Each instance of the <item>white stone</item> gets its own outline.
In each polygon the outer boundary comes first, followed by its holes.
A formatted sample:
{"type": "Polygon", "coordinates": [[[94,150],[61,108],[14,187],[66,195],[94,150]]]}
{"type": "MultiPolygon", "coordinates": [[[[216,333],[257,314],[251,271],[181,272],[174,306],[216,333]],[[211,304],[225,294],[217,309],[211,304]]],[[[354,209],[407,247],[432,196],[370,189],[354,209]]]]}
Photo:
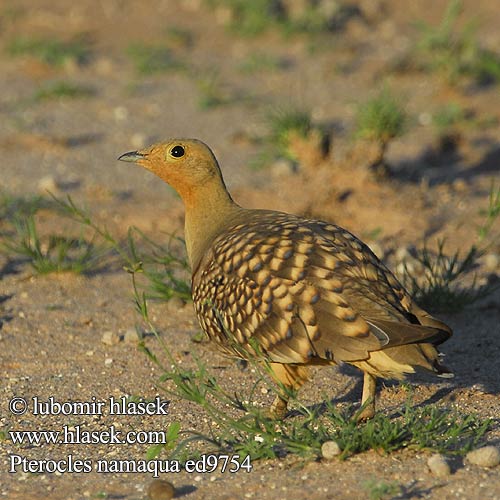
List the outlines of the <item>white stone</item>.
{"type": "Polygon", "coordinates": [[[341,454],[342,451],[339,445],[336,441],[330,440],[332,441],[326,441],[321,447],[321,451],[322,457],[328,460],[332,459],[337,456],[341,454]]]}
{"type": "Polygon", "coordinates": [[[127,343],[135,343],[139,341],[140,337],[136,329],[134,328],[130,328],[129,330],[128,328],[124,335],[124,341],[127,343]]]}
{"type": "Polygon", "coordinates": [[[483,467],[497,467],[500,463],[500,449],[492,445],[479,448],[470,452],[466,455],[466,459],[472,464],[477,465],[483,467]]]}
{"type": "Polygon", "coordinates": [[[438,477],[445,477],[451,475],[451,469],[446,459],[443,455],[439,454],[434,454],[427,460],[427,465],[432,474],[438,477]]]}
{"type": "Polygon", "coordinates": [[[115,332],[111,331],[107,331],[102,334],[101,341],[106,345],[114,345],[120,342],[120,338],[115,332]]]}
{"type": "Polygon", "coordinates": [[[53,176],[48,175],[39,179],[37,187],[39,192],[46,194],[49,192],[56,193],[59,189],[56,181],[53,176]]]}

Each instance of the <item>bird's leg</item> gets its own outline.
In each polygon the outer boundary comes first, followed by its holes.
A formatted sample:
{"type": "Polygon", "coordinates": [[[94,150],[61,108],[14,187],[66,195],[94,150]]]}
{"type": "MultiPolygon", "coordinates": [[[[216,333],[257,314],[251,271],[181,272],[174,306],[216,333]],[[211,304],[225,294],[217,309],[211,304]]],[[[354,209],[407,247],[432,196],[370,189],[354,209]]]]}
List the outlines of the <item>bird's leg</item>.
{"type": "Polygon", "coordinates": [[[288,399],[278,395],[274,400],[269,409],[267,413],[269,417],[275,420],[281,420],[285,418],[287,411],[288,399]]]}
{"type": "Polygon", "coordinates": [[[276,397],[269,410],[269,416],[275,419],[282,419],[286,416],[288,402],[291,391],[297,391],[309,377],[309,372],[308,368],[302,365],[295,365],[276,363],[269,363],[272,377],[277,381],[280,386],[279,394],[276,397]]]}
{"type": "Polygon", "coordinates": [[[376,378],[372,375],[364,371],[363,390],[361,403],[362,409],[357,418],[358,421],[364,421],[373,418],[375,414],[375,404],[376,382],[376,378]]]}

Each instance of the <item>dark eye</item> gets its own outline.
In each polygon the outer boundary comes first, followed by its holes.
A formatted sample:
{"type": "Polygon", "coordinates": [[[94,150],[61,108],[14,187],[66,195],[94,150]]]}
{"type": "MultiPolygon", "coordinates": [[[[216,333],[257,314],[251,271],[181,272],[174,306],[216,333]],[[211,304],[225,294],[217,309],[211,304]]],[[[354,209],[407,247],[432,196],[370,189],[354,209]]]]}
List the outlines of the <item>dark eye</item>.
{"type": "Polygon", "coordinates": [[[185,152],[184,148],[182,146],[178,145],[176,146],[174,146],[170,152],[171,156],[176,157],[174,158],[179,158],[183,156],[184,156],[185,152]]]}

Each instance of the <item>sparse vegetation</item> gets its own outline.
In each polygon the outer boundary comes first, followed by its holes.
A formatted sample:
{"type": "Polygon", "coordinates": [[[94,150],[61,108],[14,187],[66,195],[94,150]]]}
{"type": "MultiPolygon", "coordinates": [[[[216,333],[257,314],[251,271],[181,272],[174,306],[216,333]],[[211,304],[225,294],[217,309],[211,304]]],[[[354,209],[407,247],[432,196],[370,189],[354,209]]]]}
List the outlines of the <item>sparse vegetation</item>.
{"type": "Polygon", "coordinates": [[[165,35],[168,40],[170,44],[178,46],[185,49],[190,47],[193,43],[193,36],[192,32],[186,29],[177,26],[173,26],[168,28],[165,35]]]}
{"type": "Polygon", "coordinates": [[[67,201],[55,199],[60,209],[67,216],[93,231],[120,256],[121,262],[128,270],[134,269],[136,273],[141,273],[146,279],[147,296],[168,301],[173,297],[177,297],[187,301],[191,300],[188,264],[181,248],[183,242],[180,238],[167,234],[168,242],[165,246],[154,242],[139,230],[131,227],[128,232],[127,244],[123,244],[110,234],[108,230],[95,223],[87,212],[79,207],[68,197],[67,201]]]}
{"type": "Polygon", "coordinates": [[[67,202],[54,197],[50,200],[42,197],[24,198],[11,197],[4,195],[0,200],[0,250],[12,258],[16,257],[27,260],[36,272],[42,274],[67,271],[78,273],[96,272],[102,265],[104,257],[112,251],[119,256],[121,265],[135,269],[143,274],[148,297],[167,301],[174,296],[186,301],[191,301],[188,265],[183,252],[183,240],[167,234],[168,243],[163,245],[154,242],[140,231],[134,228],[129,229],[127,242],[121,242],[111,235],[108,230],[95,223],[87,212],[78,206],[68,197],[67,202]],[[37,212],[43,208],[49,209],[57,216],[71,219],[92,232],[93,237],[89,240],[54,234],[41,235],[36,216],[37,212]]]}
{"type": "Polygon", "coordinates": [[[406,268],[403,274],[403,282],[420,306],[431,311],[438,311],[455,312],[493,293],[499,287],[498,283],[489,283],[478,285],[474,272],[478,269],[480,257],[484,255],[488,246],[484,244],[490,233],[494,223],[500,216],[500,189],[492,185],[490,192],[488,208],[484,211],[485,221],[478,229],[478,241],[483,244],[482,248],[472,245],[466,253],[461,255],[460,251],[456,251],[450,255],[445,252],[445,240],[437,240],[437,251],[431,251],[426,242],[421,249],[416,251],[414,257],[424,270],[421,276],[416,276],[406,268]]]}
{"type": "Polygon", "coordinates": [[[480,241],[485,240],[490,234],[492,228],[494,224],[500,217],[500,187],[496,187],[494,183],[492,182],[488,199],[488,208],[480,213],[485,217],[484,223],[479,227],[478,233],[480,241]]]}
{"type": "Polygon", "coordinates": [[[404,284],[409,288],[410,292],[418,304],[425,309],[436,311],[454,312],[462,310],[465,306],[473,303],[491,292],[491,286],[477,286],[475,278],[468,286],[464,285],[464,278],[470,275],[478,266],[478,260],[482,253],[474,245],[462,258],[458,250],[450,256],[445,251],[445,241],[439,240],[436,252],[432,252],[425,243],[422,249],[416,251],[415,258],[423,267],[424,271],[422,277],[416,277],[406,270],[403,277],[404,284]]]}
{"type": "Polygon", "coordinates": [[[407,116],[405,111],[397,98],[393,96],[388,87],[385,87],[381,92],[358,107],[356,118],[356,135],[360,138],[369,140],[378,144],[379,148],[379,154],[371,166],[374,171],[383,173],[387,170],[387,166],[385,162],[385,155],[390,141],[403,134],[405,125],[407,120],[407,116]]]}
{"type": "Polygon", "coordinates": [[[249,2],[242,0],[207,0],[207,4],[211,7],[217,7],[226,11],[222,14],[226,19],[226,23],[232,31],[241,36],[255,36],[271,29],[279,29],[283,35],[288,36],[298,34],[305,34],[313,36],[323,33],[330,32],[343,25],[347,19],[359,12],[356,8],[337,2],[306,2],[296,5],[292,2],[286,2],[279,0],[256,0],[249,2]]]}
{"type": "Polygon", "coordinates": [[[7,51],[10,55],[15,57],[22,56],[30,56],[35,58],[46,64],[53,66],[60,66],[70,60],[72,60],[79,64],[86,63],[91,53],[89,44],[83,39],[79,39],[71,41],[63,41],[56,39],[44,39],[19,37],[12,40],[7,46],[7,51]]]}
{"type": "Polygon", "coordinates": [[[327,135],[322,129],[314,124],[310,112],[306,110],[293,107],[278,108],[267,115],[267,125],[270,134],[265,138],[265,147],[260,153],[258,160],[253,163],[257,167],[270,163],[279,158],[283,158],[295,163],[306,166],[319,164],[325,157],[327,150],[327,135]]]}
{"type": "Polygon", "coordinates": [[[56,272],[65,272],[84,273],[95,271],[99,266],[102,258],[106,252],[105,248],[94,243],[92,238],[90,241],[82,237],[73,237],[57,234],[41,235],[37,218],[37,212],[43,208],[54,210],[55,205],[48,200],[41,197],[35,197],[27,199],[3,196],[3,201],[0,205],[0,220],[4,220],[4,227],[0,235],[0,252],[12,258],[19,258],[28,262],[35,271],[40,274],[46,274],[56,272]]]}
{"type": "Polygon", "coordinates": [[[235,32],[244,36],[254,36],[263,32],[271,26],[278,24],[283,20],[283,12],[280,0],[256,0],[252,2],[248,2],[244,0],[210,0],[206,3],[211,7],[227,8],[227,25],[235,32]]]}
{"type": "Polygon", "coordinates": [[[183,239],[167,234],[168,240],[167,245],[161,245],[153,241],[140,231],[132,228],[129,232],[129,249],[131,256],[131,262],[141,263],[136,268],[136,272],[142,272],[149,282],[149,296],[155,298],[167,301],[174,297],[178,297],[185,301],[191,301],[191,290],[189,276],[189,266],[183,254],[183,239]],[[146,245],[148,250],[139,252],[137,243],[139,238],[142,243],[146,245]]]}
{"type": "Polygon", "coordinates": [[[284,60],[280,58],[264,52],[258,51],[250,54],[240,63],[239,67],[242,72],[249,74],[258,73],[264,71],[274,71],[282,68],[287,65],[284,60]]]}
{"type": "Polygon", "coordinates": [[[468,115],[466,111],[458,104],[454,102],[451,102],[437,109],[433,116],[433,123],[439,134],[448,133],[452,129],[457,127],[463,125],[468,115]]]}
{"type": "Polygon", "coordinates": [[[56,272],[73,272],[79,274],[96,270],[104,249],[97,247],[92,241],[88,241],[83,238],[73,238],[55,234],[51,234],[46,237],[41,237],[38,230],[34,215],[23,218],[16,218],[13,222],[14,233],[6,239],[4,245],[8,254],[24,257],[38,274],[44,274],[56,272]]]}
{"type": "Polygon", "coordinates": [[[373,478],[363,482],[363,487],[367,492],[369,496],[370,500],[382,500],[386,498],[392,498],[399,495],[402,489],[400,485],[396,482],[391,482],[381,481],[373,478]]]}
{"type": "Polygon", "coordinates": [[[268,117],[268,122],[270,131],[270,135],[269,139],[277,149],[280,155],[290,159],[297,160],[294,154],[290,149],[291,142],[295,136],[304,138],[308,136],[313,127],[312,118],[309,112],[305,110],[293,108],[283,108],[273,111],[268,117]]]}
{"type": "Polygon", "coordinates": [[[53,205],[50,200],[38,195],[34,195],[26,197],[18,197],[10,195],[6,193],[0,193],[0,222],[10,222],[13,218],[17,216],[21,217],[22,216],[26,217],[34,214],[39,210],[46,208],[51,208],[53,205]]]}
{"type": "Polygon", "coordinates": [[[477,116],[473,109],[463,107],[456,102],[450,102],[437,108],[432,116],[432,123],[438,140],[437,144],[439,153],[445,153],[454,152],[457,148],[458,144],[466,140],[466,133],[471,130],[485,130],[494,127],[498,125],[498,119],[493,115],[477,116]]]}
{"type": "Polygon", "coordinates": [[[206,110],[229,103],[231,99],[223,89],[219,73],[215,70],[211,71],[201,72],[196,72],[196,84],[199,93],[198,102],[199,109],[206,110]]]}
{"type": "Polygon", "coordinates": [[[65,98],[72,98],[87,97],[93,94],[93,91],[89,87],[65,81],[57,81],[55,82],[51,82],[40,87],[34,94],[34,100],[37,101],[65,98]]]}
{"type": "Polygon", "coordinates": [[[128,46],[126,53],[132,62],[137,73],[141,75],[150,75],[164,72],[172,70],[178,70],[183,66],[175,58],[170,48],[163,45],[150,45],[137,42],[128,46]]]}
{"type": "Polygon", "coordinates": [[[412,59],[417,67],[422,70],[442,73],[449,83],[453,84],[457,83],[460,77],[471,77],[480,84],[495,83],[500,81],[500,55],[496,53],[481,47],[476,38],[476,26],[474,21],[469,21],[460,29],[457,25],[462,12],[462,0],[451,0],[441,22],[436,27],[423,22],[417,24],[420,35],[412,54],[412,59]]]}
{"type": "MultiPolygon", "coordinates": [[[[398,414],[389,416],[379,413],[371,420],[363,424],[356,423],[356,414],[351,408],[339,410],[327,400],[322,407],[308,408],[293,399],[296,416],[282,421],[270,420],[260,408],[248,402],[253,400],[259,385],[264,384],[273,392],[279,391],[264,370],[252,362],[260,376],[248,395],[243,395],[224,389],[200,359],[195,358],[195,368],[186,368],[178,363],[149,320],[148,305],[144,294],[139,294],[136,287],[136,305],[149,330],[155,334],[168,360],[168,368],[162,366],[162,388],[166,393],[190,402],[203,409],[214,423],[211,433],[206,435],[197,430],[179,430],[176,448],[169,442],[168,449],[170,456],[185,459],[206,451],[206,446],[215,451],[237,453],[242,456],[249,454],[253,460],[282,457],[288,454],[294,454],[311,459],[319,457],[322,443],[332,439],[338,442],[342,451],[340,459],[371,449],[387,453],[404,448],[424,449],[459,454],[464,454],[478,443],[490,427],[491,422],[472,415],[462,415],[453,411],[432,406],[422,408],[414,407],[409,400],[398,414]],[[204,446],[203,450],[196,447],[197,442],[204,446]]],[[[161,366],[157,356],[142,343],[142,349],[153,361],[161,366]]],[[[150,450],[149,457],[155,456],[165,450],[160,446],[150,450]]],[[[135,273],[132,269],[132,275],[135,287],[135,273]]]]}

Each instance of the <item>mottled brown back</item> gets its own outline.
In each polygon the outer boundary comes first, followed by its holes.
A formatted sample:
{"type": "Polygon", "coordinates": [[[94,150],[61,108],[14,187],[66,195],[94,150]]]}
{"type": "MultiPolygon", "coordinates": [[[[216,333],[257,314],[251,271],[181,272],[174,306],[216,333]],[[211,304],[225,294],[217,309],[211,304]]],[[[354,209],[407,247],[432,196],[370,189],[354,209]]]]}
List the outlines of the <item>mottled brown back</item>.
{"type": "Polygon", "coordinates": [[[272,362],[290,364],[321,364],[327,362],[368,360],[371,352],[414,343],[440,343],[451,335],[449,328],[414,305],[410,297],[390,271],[382,264],[369,248],[349,232],[335,225],[278,212],[259,210],[242,210],[238,220],[219,234],[203,257],[193,276],[193,298],[198,318],[205,332],[227,353],[242,356],[255,354],[250,338],[258,344],[260,353],[272,362]]]}

